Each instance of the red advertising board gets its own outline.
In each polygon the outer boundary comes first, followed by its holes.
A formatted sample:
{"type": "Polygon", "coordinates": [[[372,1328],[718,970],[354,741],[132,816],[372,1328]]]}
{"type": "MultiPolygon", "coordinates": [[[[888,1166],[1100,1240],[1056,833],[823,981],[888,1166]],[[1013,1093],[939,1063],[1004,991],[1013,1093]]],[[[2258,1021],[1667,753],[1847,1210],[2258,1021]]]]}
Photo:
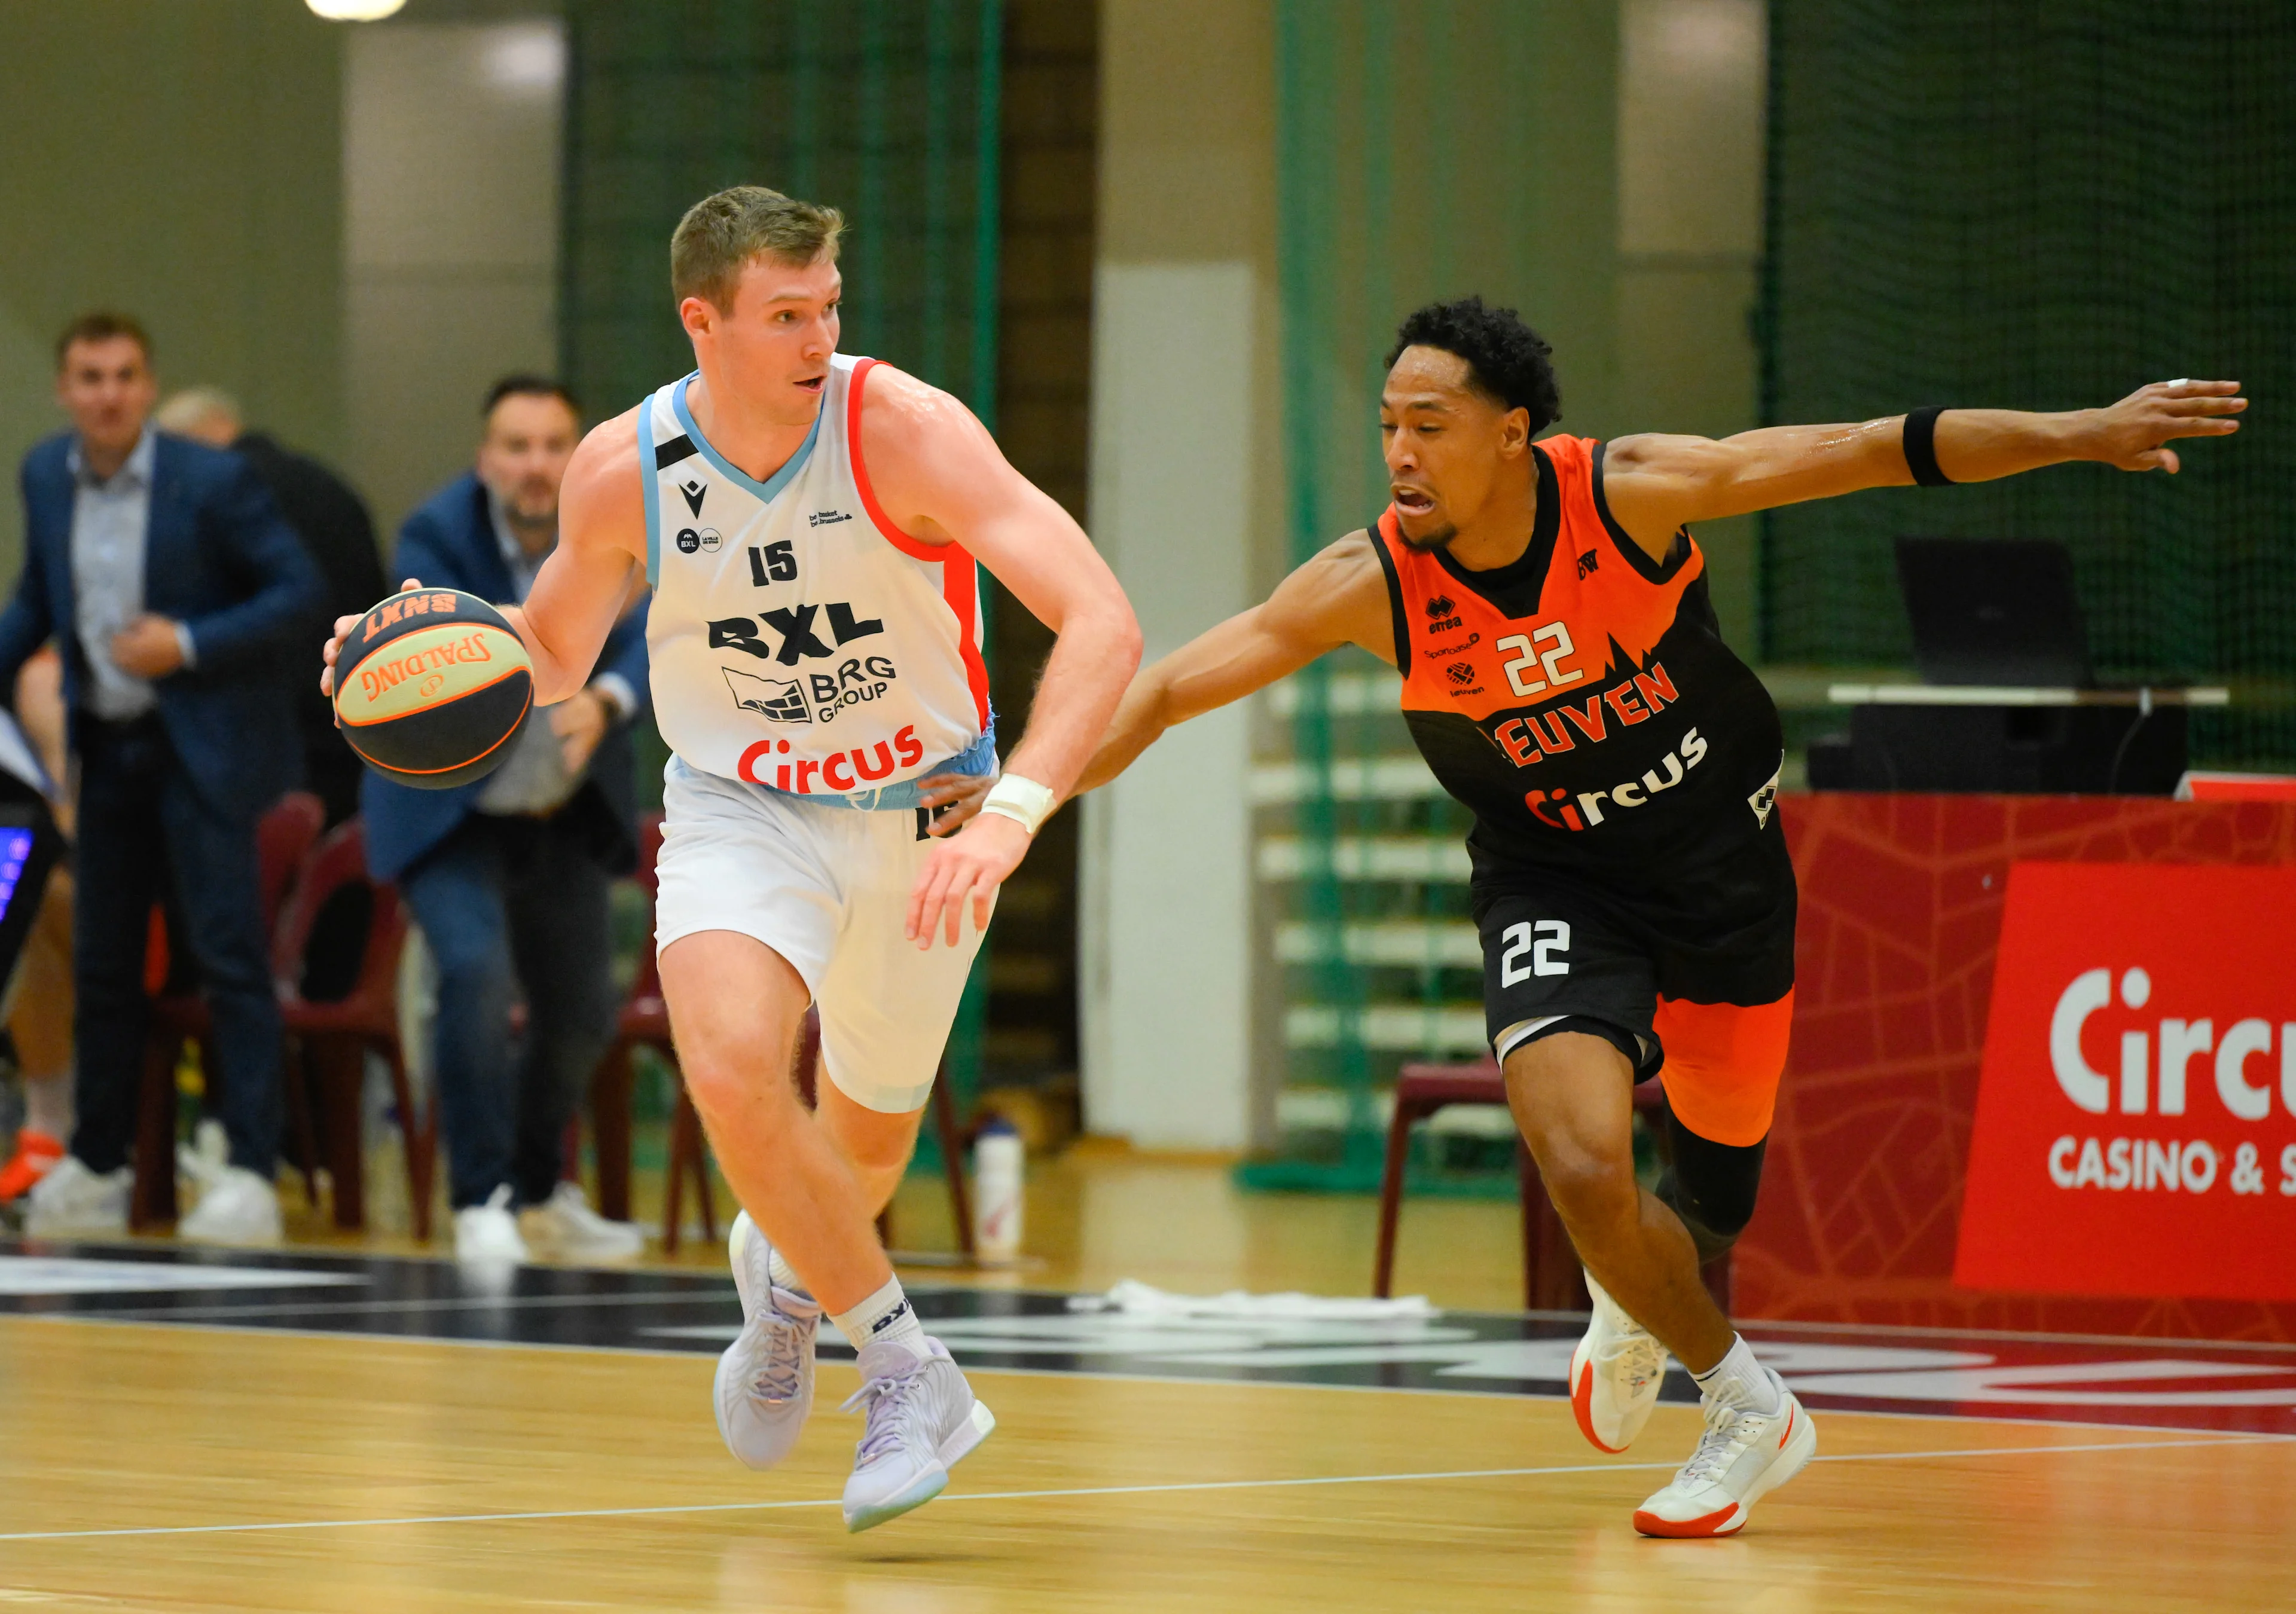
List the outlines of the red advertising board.
{"type": "Polygon", "coordinates": [[[2049,1294],[2296,1300],[2296,868],[2031,862],[2011,868],[1990,1000],[1953,1278],[1960,1287],[2049,1294]]]}

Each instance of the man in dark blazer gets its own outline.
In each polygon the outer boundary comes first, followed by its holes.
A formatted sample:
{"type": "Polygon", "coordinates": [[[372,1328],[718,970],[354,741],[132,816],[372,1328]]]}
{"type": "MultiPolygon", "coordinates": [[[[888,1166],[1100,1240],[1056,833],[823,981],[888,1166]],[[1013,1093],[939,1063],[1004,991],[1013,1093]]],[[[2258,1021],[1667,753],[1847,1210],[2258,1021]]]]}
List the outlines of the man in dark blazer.
{"type": "MultiPolygon", "coordinates": [[[[521,1262],[531,1252],[587,1260],[633,1258],[644,1247],[635,1226],[598,1217],[562,1169],[562,1133],[614,1031],[619,1004],[612,979],[608,898],[612,877],[636,866],[634,755],[627,725],[643,711],[648,686],[644,602],[636,597],[606,642],[590,685],[570,700],[537,713],[504,765],[485,779],[448,791],[413,791],[369,771],[361,793],[373,872],[398,882],[439,965],[434,1071],[447,1146],[457,1258],[478,1263],[521,1262]],[[528,1011],[522,1049],[513,1045],[512,1008],[521,998],[528,1011]]],[[[555,539],[560,483],[582,430],[577,405],[562,385],[542,377],[510,376],[487,398],[476,470],[456,479],[412,514],[402,528],[391,572],[401,579],[461,589],[497,603],[521,603],[555,539]]]]}
{"type": "MultiPolygon", "coordinates": [[[[324,463],[245,426],[239,405],[231,395],[213,386],[195,386],[174,394],[154,416],[160,429],[234,451],[254,466],[325,580],[326,599],[317,637],[336,617],[362,613],[388,593],[370,514],[357,491],[324,463]]],[[[322,798],[330,827],[357,812],[363,767],[334,724],[332,706],[299,657],[288,670],[288,686],[303,738],[304,787],[322,798]]]]}
{"type": "Polygon", "coordinates": [[[12,690],[20,666],[53,636],[62,651],[70,735],[79,774],[74,954],[77,1120],[70,1153],[30,1193],[27,1226],[40,1233],[124,1232],[147,1012],[143,976],[150,913],[164,881],[171,881],[213,1019],[212,1104],[229,1136],[230,1159],[179,1229],[184,1236],[223,1242],[278,1242],[281,1226],[273,1182],[282,1114],[281,1030],[258,891],[255,826],[263,809],[299,779],[299,741],[279,670],[320,607],[321,579],[260,479],[244,460],[149,428],[155,391],[147,336],[132,319],[98,313],[78,318],[59,339],[57,395],[73,429],[35,446],[21,467],[27,554],[13,601],[0,617],[0,690],[12,690]]]}

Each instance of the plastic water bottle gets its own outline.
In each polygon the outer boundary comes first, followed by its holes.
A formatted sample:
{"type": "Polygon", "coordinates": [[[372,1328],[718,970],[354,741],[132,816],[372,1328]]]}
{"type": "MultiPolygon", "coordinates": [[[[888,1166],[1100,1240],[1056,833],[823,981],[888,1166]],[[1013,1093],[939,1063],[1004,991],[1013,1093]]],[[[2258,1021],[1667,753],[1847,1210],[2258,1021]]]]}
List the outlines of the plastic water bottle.
{"type": "Polygon", "coordinates": [[[990,1119],[979,1132],[974,1149],[973,1211],[975,1248],[978,1258],[985,1263],[1008,1263],[1019,1258],[1022,1239],[1025,1149],[1020,1135],[1002,1118],[990,1119]]]}

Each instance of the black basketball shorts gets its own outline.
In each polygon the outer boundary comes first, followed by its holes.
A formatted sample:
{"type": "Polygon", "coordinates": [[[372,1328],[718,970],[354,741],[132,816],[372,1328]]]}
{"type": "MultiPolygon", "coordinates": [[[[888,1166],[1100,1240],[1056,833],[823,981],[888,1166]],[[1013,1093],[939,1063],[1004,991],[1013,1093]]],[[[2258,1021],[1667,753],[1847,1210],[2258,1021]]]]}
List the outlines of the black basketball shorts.
{"type": "Polygon", "coordinates": [[[1487,1030],[1501,1062],[1516,1049],[1555,1029],[1583,1029],[1604,1035],[1628,1056],[1638,1081],[1660,1073],[1674,1112],[1693,1133],[1718,1143],[1747,1147],[1766,1136],[1785,1055],[1792,1006],[1796,890],[1782,834],[1774,822],[1758,841],[1679,881],[1638,890],[1610,889],[1563,872],[1504,865],[1479,854],[1472,896],[1484,959],[1487,1030]]]}

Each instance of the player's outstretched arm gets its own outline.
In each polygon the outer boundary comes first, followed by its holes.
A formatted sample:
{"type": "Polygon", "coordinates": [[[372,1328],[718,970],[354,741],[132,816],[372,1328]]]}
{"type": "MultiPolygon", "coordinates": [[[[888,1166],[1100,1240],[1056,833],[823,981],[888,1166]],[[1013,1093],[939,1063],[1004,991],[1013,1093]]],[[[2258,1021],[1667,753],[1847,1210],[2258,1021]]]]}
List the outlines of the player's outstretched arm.
{"type": "Polygon", "coordinates": [[[1148,668],[1134,679],[1078,783],[1078,792],[1099,787],[1119,775],[1168,728],[1243,698],[1344,643],[1355,643],[1394,664],[1392,619],[1382,572],[1368,534],[1359,531],[1334,544],[1290,574],[1266,602],[1224,621],[1148,668]]]}
{"type": "MultiPolygon", "coordinates": [[[[533,667],[534,704],[539,708],[561,702],[584,688],[606,636],[643,586],[645,539],[633,412],[594,428],[578,448],[561,488],[559,543],[539,570],[525,607],[503,607],[504,618],[521,634],[533,667]]],[[[333,674],[344,637],[362,618],[352,615],[339,618],[324,651],[323,692],[332,696],[333,674]]],[[[419,587],[422,579],[407,578],[402,588],[419,587]]]]}
{"type": "MultiPolygon", "coordinates": [[[[1876,487],[1913,485],[1917,479],[1908,456],[1907,416],[1898,415],[1857,423],[1767,428],[1718,440],[1654,434],[1617,438],[1605,448],[1603,489],[1613,517],[1639,546],[1661,559],[1684,525],[1876,487]]],[[[1956,483],[1995,479],[2058,463],[2088,460],[2130,471],[2178,471],[2180,461],[2167,443],[2180,438],[2230,435],[2247,404],[2234,381],[2181,380],[2149,384],[2107,407],[2052,414],[1955,407],[1935,415],[1931,447],[1941,479],[1956,483]]]]}
{"type": "MultiPolygon", "coordinates": [[[[1057,636],[1034,698],[1028,728],[1005,761],[1005,789],[1033,799],[1035,818],[1068,796],[1139,661],[1141,637],[1136,617],[1113,575],[1072,518],[1010,465],[985,428],[958,400],[885,365],[870,371],[860,426],[860,455],[883,516],[911,540],[929,545],[954,545],[978,559],[1057,636]]],[[[913,894],[907,934],[925,946],[940,932],[955,946],[965,899],[973,901],[977,923],[985,927],[993,892],[1021,861],[1034,828],[1003,814],[993,793],[985,811],[934,849],[913,894]]]]}

